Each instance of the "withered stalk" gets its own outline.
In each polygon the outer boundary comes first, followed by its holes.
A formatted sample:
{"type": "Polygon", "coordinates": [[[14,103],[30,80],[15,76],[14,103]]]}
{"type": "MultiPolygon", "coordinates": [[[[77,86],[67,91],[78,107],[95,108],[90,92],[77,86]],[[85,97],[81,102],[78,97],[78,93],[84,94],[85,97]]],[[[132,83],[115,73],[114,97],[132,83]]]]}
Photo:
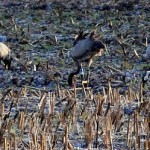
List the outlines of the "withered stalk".
{"type": "Polygon", "coordinates": [[[37,148],[37,133],[35,132],[36,133],[32,133],[32,138],[34,146],[37,148]]]}
{"type": "Polygon", "coordinates": [[[150,145],[150,141],[149,140],[145,140],[147,141],[144,141],[144,150],[149,150],[150,145]]]}
{"type": "Polygon", "coordinates": [[[136,135],[136,140],[138,141],[139,132],[138,129],[138,116],[139,116],[137,111],[135,111],[134,114],[134,132],[136,135]]]}
{"type": "Polygon", "coordinates": [[[47,150],[47,143],[46,136],[43,134],[41,134],[41,149],[43,150],[47,150]]]}
{"type": "Polygon", "coordinates": [[[143,84],[141,82],[140,87],[140,91],[139,95],[140,93],[139,102],[143,103],[141,102],[143,102],[143,84]]]}
{"type": "Polygon", "coordinates": [[[112,144],[112,139],[111,135],[112,129],[112,122],[110,114],[110,110],[106,119],[106,130],[107,138],[109,142],[106,143],[110,145],[108,145],[106,146],[111,148],[109,149],[112,150],[113,149],[112,144]]]}
{"type": "Polygon", "coordinates": [[[24,126],[25,116],[24,112],[20,112],[19,121],[18,119],[19,123],[18,121],[18,127],[23,131],[24,126]]]}
{"type": "Polygon", "coordinates": [[[15,150],[19,149],[17,147],[17,139],[15,133],[14,136],[14,150],[15,150]]]}
{"type": "Polygon", "coordinates": [[[108,103],[112,103],[113,96],[112,92],[113,94],[111,86],[111,81],[108,81],[108,92],[109,90],[108,95],[108,103]]]}
{"type": "Polygon", "coordinates": [[[99,125],[99,120],[97,116],[96,123],[96,149],[98,146],[98,137],[99,125]]]}
{"type": "Polygon", "coordinates": [[[127,146],[129,146],[130,138],[130,116],[128,116],[128,120],[127,133],[127,146]]]}
{"type": "Polygon", "coordinates": [[[6,137],[4,140],[4,150],[8,150],[8,141],[6,137]]]}
{"type": "Polygon", "coordinates": [[[64,142],[64,150],[68,150],[68,126],[65,127],[64,142]]]}
{"type": "Polygon", "coordinates": [[[138,146],[138,150],[141,150],[141,145],[140,138],[140,134],[137,139],[138,146]]]}

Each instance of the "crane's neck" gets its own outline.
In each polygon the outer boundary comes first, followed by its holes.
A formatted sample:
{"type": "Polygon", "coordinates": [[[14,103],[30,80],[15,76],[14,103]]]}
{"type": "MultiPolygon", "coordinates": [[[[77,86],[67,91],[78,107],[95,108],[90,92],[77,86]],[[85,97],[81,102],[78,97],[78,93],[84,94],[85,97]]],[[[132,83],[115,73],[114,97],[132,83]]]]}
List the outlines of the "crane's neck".
{"type": "Polygon", "coordinates": [[[73,84],[73,79],[74,75],[80,74],[79,73],[81,69],[81,66],[82,65],[78,66],[77,70],[69,74],[68,81],[68,83],[71,87],[73,84]]]}

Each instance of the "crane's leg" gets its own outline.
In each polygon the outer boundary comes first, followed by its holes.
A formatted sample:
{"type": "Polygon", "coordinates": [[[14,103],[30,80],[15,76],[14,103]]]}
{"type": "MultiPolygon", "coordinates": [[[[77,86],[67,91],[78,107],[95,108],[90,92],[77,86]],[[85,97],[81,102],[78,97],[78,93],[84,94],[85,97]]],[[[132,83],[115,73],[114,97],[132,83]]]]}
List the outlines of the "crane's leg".
{"type": "Polygon", "coordinates": [[[81,65],[81,70],[80,68],[81,79],[81,83],[84,79],[84,71],[82,66],[82,62],[81,65]]]}
{"type": "Polygon", "coordinates": [[[90,67],[88,67],[87,74],[87,87],[89,83],[90,73],[90,67]]]}
{"type": "Polygon", "coordinates": [[[90,73],[90,67],[92,63],[92,59],[91,58],[88,62],[88,66],[87,75],[87,87],[89,83],[90,73]]]}

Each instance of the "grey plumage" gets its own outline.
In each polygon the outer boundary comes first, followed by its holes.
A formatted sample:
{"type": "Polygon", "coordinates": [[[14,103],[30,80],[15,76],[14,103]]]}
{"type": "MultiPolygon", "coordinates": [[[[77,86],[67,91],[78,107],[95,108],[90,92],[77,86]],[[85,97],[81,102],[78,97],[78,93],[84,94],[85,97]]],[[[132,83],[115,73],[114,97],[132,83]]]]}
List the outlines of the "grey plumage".
{"type": "Polygon", "coordinates": [[[101,57],[102,49],[100,48],[104,48],[102,43],[100,43],[100,41],[88,38],[89,39],[84,39],[78,42],[73,48],[70,54],[73,59],[74,60],[80,62],[84,61],[88,59],[92,59],[95,56],[100,55],[101,57]]]}
{"type": "MultiPolygon", "coordinates": [[[[80,32],[74,43],[74,47],[72,49],[70,53],[70,55],[76,64],[77,66],[77,70],[71,73],[68,78],[68,84],[71,85],[72,85],[72,80],[73,76],[79,73],[82,67],[81,68],[81,64],[84,62],[87,62],[88,64],[88,66],[89,68],[92,62],[92,59],[96,56],[101,56],[104,48],[105,48],[104,44],[99,40],[96,39],[92,36],[94,36],[94,32],[90,32],[92,33],[86,38],[87,34],[88,33],[84,34],[83,31],[80,31],[80,32]]],[[[88,72],[88,76],[89,78],[89,74],[88,72]]]]}

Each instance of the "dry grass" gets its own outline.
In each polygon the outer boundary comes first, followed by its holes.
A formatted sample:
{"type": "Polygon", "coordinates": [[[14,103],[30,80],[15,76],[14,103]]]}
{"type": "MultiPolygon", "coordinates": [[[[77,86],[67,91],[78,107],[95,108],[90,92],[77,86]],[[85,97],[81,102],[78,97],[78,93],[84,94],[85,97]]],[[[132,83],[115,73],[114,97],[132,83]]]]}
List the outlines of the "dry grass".
{"type": "Polygon", "coordinates": [[[75,147],[88,147],[88,149],[97,148],[115,149],[119,148],[125,149],[129,148],[142,149],[148,149],[149,145],[149,136],[150,130],[149,123],[149,113],[150,105],[149,101],[140,102],[136,100],[139,100],[140,91],[136,93],[130,89],[125,96],[119,94],[117,90],[111,90],[108,94],[105,90],[104,94],[93,94],[91,89],[85,89],[88,94],[83,97],[82,90],[78,90],[75,99],[73,92],[69,90],[60,90],[60,97],[56,96],[58,95],[57,90],[52,92],[42,91],[27,88],[23,88],[19,91],[11,90],[5,97],[0,107],[1,109],[1,132],[0,136],[2,149],[15,149],[19,148],[30,149],[55,149],[53,148],[75,149],[75,147]],[[18,91],[19,95],[15,95],[18,91]]]}

